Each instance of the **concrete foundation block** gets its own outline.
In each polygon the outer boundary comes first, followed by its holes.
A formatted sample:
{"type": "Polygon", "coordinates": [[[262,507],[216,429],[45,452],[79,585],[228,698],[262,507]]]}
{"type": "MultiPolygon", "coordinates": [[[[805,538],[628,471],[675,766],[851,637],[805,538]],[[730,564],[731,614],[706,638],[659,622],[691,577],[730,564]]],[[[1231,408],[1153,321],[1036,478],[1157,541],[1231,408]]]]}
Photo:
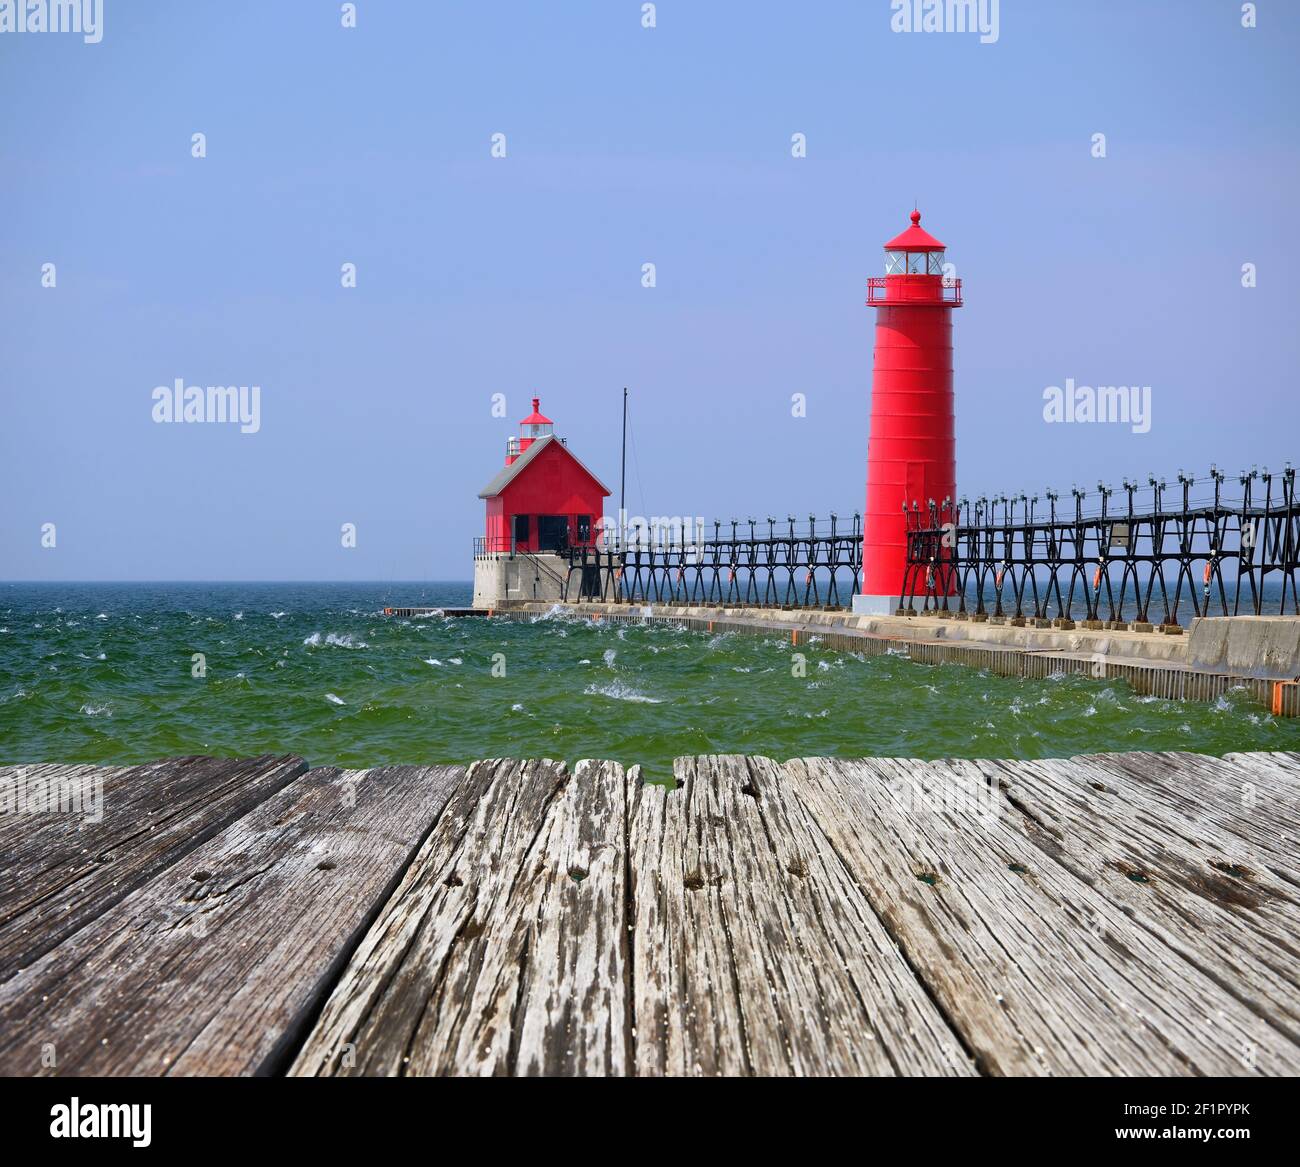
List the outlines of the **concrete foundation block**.
{"type": "Polygon", "coordinates": [[[1197,618],[1193,620],[1188,642],[1188,661],[1192,668],[1267,679],[1292,680],[1300,676],[1300,616],[1235,616],[1197,618]]]}
{"type": "Polygon", "coordinates": [[[475,557],[473,607],[498,609],[512,602],[532,602],[555,603],[562,601],[566,581],[569,575],[568,560],[552,554],[522,555],[513,556],[507,553],[475,557]]]}

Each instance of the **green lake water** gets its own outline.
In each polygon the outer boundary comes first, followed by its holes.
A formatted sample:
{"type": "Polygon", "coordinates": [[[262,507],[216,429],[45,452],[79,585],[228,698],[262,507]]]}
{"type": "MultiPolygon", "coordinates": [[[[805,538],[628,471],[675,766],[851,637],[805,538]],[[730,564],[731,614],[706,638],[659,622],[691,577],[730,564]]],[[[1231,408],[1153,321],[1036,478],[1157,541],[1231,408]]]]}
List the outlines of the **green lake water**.
{"type": "Polygon", "coordinates": [[[1279,719],[1238,693],[1210,705],[1137,696],[1123,684],[1072,676],[1045,680],[1007,679],[958,665],[930,667],[892,656],[866,659],[811,643],[794,651],[785,636],[710,635],[656,626],[601,626],[558,616],[525,623],[483,619],[391,619],[378,614],[384,605],[466,604],[468,584],[29,585],[0,584],[0,762],[48,761],[137,762],[175,754],[299,753],[314,765],[459,762],[490,756],[598,757],[645,765],[648,776],[666,777],[675,754],[738,752],[769,755],[1035,757],[1118,750],[1300,750],[1300,720],[1279,719]],[[204,676],[195,676],[194,654],[203,654],[204,676]]]}

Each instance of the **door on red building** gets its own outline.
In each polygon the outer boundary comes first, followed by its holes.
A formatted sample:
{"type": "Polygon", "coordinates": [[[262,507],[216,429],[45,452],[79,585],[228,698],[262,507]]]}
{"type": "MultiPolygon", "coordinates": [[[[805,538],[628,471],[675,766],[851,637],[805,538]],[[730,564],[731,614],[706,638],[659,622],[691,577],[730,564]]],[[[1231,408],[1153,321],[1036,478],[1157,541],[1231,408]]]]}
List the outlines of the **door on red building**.
{"type": "Polygon", "coordinates": [[[567,546],[568,524],[567,516],[542,515],[538,517],[538,551],[562,551],[567,546]]]}

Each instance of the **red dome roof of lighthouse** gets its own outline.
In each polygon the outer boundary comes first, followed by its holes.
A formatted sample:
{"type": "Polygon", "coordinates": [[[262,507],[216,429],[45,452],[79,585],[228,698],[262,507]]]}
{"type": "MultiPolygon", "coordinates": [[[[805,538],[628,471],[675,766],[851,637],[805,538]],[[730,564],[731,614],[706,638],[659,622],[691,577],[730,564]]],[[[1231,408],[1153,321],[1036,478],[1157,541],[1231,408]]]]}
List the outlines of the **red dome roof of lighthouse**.
{"type": "Polygon", "coordinates": [[[540,398],[532,398],[533,413],[521,421],[520,425],[553,424],[551,420],[541,414],[539,409],[540,403],[540,398]]]}
{"type": "Polygon", "coordinates": [[[907,229],[884,245],[884,250],[913,251],[944,251],[946,246],[920,227],[921,213],[915,209],[911,215],[912,226],[907,229]]]}

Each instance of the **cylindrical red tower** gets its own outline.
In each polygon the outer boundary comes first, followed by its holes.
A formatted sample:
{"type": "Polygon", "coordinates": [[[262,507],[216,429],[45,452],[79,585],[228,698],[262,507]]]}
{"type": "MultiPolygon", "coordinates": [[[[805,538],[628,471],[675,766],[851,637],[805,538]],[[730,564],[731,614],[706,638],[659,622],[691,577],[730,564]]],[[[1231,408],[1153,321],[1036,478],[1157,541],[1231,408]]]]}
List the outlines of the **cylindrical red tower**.
{"type": "Polygon", "coordinates": [[[932,500],[939,509],[956,501],[956,480],[951,309],[962,306],[961,280],[943,276],[944,245],[920,227],[920,212],[913,211],[909,228],[886,244],[886,275],[869,279],[867,305],[878,308],[873,371],[864,534],[862,594],[854,597],[854,612],[879,614],[895,612],[903,586],[906,560],[906,526],[904,508],[916,502],[924,511],[932,500]]]}

